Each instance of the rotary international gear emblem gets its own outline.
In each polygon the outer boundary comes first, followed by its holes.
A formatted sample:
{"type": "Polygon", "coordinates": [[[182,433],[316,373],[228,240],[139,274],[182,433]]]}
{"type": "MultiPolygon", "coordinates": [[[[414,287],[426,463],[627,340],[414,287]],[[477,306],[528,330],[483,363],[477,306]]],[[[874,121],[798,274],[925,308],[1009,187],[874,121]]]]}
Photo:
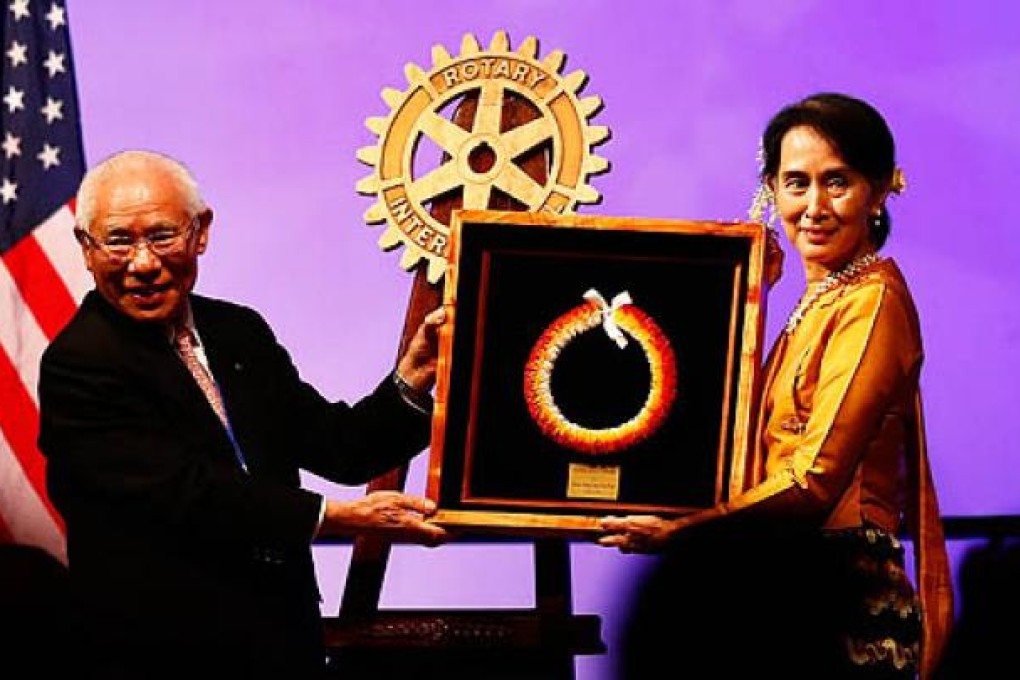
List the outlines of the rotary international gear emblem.
{"type": "Polygon", "coordinates": [[[620,293],[608,304],[596,290],[592,289],[583,295],[587,302],[572,309],[555,319],[539,337],[531,352],[524,371],[524,395],[529,413],[543,434],[560,445],[582,453],[597,455],[613,454],[623,451],[646,439],[656,432],[666,419],[676,398],[677,376],[675,355],[667,337],[651,317],[635,305],[627,292],[620,293]],[[551,387],[551,377],[557,358],[564,348],[578,336],[600,326],[622,350],[628,342],[623,330],[639,343],[649,364],[651,377],[648,393],[640,411],[628,420],[616,426],[597,429],[583,427],[566,418],[555,402],[551,387]]]}
{"type": "Polygon", "coordinates": [[[496,32],[487,51],[482,49],[474,35],[463,36],[460,55],[452,56],[441,44],[432,48],[433,67],[427,71],[412,63],[405,67],[407,90],[383,89],[382,96],[391,109],[387,117],[368,117],[365,125],[378,136],[378,144],[358,149],[358,160],[373,167],[372,173],[358,182],[357,192],[378,198],[363,216],[368,224],[388,223],[378,243],[385,252],[405,245],[400,264],[407,271],[426,259],[428,281],[437,283],[445,272],[450,226],[432,216],[426,206],[438,198],[458,192],[464,209],[487,209],[496,191],[521,203],[529,212],[572,213],[577,204],[598,204],[602,196],[586,182],[590,176],[608,171],[609,163],[590,150],[609,138],[609,128],[587,124],[603,105],[599,96],[578,97],[588,75],[579,70],[561,76],[566,56],[558,50],[539,60],[537,38],[527,37],[516,51],[511,50],[506,32],[496,32]],[[502,106],[509,96],[525,100],[537,115],[529,121],[506,130],[502,106]],[[535,148],[545,148],[548,167],[546,182],[536,181],[515,162],[535,148]],[[477,110],[468,130],[444,115],[455,102],[477,95],[477,110]],[[437,157],[432,169],[419,156],[425,139],[438,146],[447,161],[437,157]]]}

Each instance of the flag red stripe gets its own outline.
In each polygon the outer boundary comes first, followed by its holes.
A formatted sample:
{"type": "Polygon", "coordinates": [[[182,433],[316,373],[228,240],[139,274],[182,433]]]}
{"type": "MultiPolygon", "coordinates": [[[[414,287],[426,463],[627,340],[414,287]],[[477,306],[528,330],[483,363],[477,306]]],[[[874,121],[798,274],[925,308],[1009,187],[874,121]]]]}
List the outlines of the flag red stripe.
{"type": "Polygon", "coordinates": [[[22,239],[3,256],[3,260],[20,292],[25,303],[32,312],[44,334],[51,340],[64,327],[76,310],[76,304],[63,280],[35,238],[30,237],[22,239]]]}
{"type": "Polygon", "coordinates": [[[62,531],[64,526],[62,518],[52,505],[46,492],[45,481],[45,461],[37,448],[35,439],[39,430],[39,414],[35,403],[20,379],[14,366],[5,352],[0,351],[0,402],[4,405],[0,412],[0,428],[19,462],[24,473],[30,484],[43,501],[49,513],[62,531]]]}

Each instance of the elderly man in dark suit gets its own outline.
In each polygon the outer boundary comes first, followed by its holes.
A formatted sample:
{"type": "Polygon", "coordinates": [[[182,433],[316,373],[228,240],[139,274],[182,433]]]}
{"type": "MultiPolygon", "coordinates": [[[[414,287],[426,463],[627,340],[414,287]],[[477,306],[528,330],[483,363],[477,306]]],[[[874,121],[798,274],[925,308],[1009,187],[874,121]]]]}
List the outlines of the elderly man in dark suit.
{"type": "Polygon", "coordinates": [[[396,492],[375,492],[345,503],[300,488],[299,467],[340,483],[358,484],[407,461],[427,445],[441,309],[427,316],[393,371],[371,394],[352,405],[327,400],[302,378],[266,322],[250,308],[193,294],[199,256],[206,252],[212,216],[187,168],[171,158],[145,150],[115,154],[88,173],[78,193],[76,234],[95,285],[68,326],[45,351],[40,375],[41,449],[48,460],[48,485],[52,499],[66,521],[71,586],[80,621],[82,676],[109,678],[187,677],[318,678],[324,665],[319,599],[310,546],[316,536],[369,534],[434,546],[445,539],[445,531],[426,520],[435,509],[429,500],[396,492]]]}

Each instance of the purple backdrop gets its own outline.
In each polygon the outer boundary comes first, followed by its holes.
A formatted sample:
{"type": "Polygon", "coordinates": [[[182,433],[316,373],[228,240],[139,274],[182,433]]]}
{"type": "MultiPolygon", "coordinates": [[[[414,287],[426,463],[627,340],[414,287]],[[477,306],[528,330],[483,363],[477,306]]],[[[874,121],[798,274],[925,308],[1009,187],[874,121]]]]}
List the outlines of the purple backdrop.
{"type": "MultiPolygon", "coordinates": [[[[922,3],[725,0],[618,2],[607,0],[508,0],[327,2],[307,0],[212,3],[205,0],[88,0],[68,7],[89,163],[119,149],[138,146],[163,150],[185,161],[195,172],[216,214],[211,249],[202,262],[200,291],[253,305],[268,317],[307,378],[333,398],[362,395],[392,364],[411,280],[393,254],[377,249],[378,229],[366,226],[361,216],[373,202],[353,189],[370,170],[354,159],[357,148],[376,143],[363,121],[389,112],[379,95],[383,87],[405,88],[403,68],[408,61],[429,69],[435,43],[457,54],[463,34],[472,33],[486,46],[496,30],[507,29],[514,49],[530,34],[540,38],[540,58],[557,48],[568,54],[566,71],[583,68],[591,77],[584,94],[599,94],[606,106],[591,122],[611,127],[614,138],[596,151],[613,162],[610,174],[589,181],[605,196],[602,205],[580,208],[584,213],[704,219],[743,218],[755,183],[757,138],[769,114],[792,99],[825,88],[856,93],[879,106],[895,130],[909,191],[892,205],[895,224],[887,251],[901,261],[920,306],[927,347],[924,381],[932,462],[946,515],[1019,513],[1015,450],[1020,368],[1020,240],[1011,210],[1020,183],[1020,5],[1010,0],[940,0],[922,3]]],[[[532,605],[532,557],[528,545],[452,545],[433,550],[398,546],[387,574],[383,605],[404,607],[511,607],[532,605]]],[[[621,606],[644,558],[577,544],[572,547],[575,611],[602,615],[611,653],[578,660],[580,680],[607,678],[621,606]]],[[[350,549],[337,546],[315,548],[327,615],[336,613],[350,549]]],[[[797,264],[789,257],[788,275],[771,300],[770,340],[802,289],[797,264]]],[[[341,497],[362,493],[308,478],[307,484],[341,497]]],[[[408,490],[423,491],[424,455],[413,467],[408,490]]]]}

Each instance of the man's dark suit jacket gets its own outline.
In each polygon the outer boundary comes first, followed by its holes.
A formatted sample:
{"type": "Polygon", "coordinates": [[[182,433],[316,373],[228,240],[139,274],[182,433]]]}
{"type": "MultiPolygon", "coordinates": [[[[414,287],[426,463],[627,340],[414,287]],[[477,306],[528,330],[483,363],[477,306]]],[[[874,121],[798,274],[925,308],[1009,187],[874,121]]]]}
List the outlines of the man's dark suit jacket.
{"type": "Polygon", "coordinates": [[[225,677],[300,677],[323,661],[318,593],[310,546],[320,512],[320,496],[299,488],[299,467],[340,483],[355,485],[407,461],[427,445],[429,418],[404,403],[390,376],[357,404],[331,403],[304,381],[262,317],[246,307],[191,295],[194,320],[251,474],[240,469],[224,428],[170,343],[165,329],[132,321],[91,291],[68,326],[48,347],[42,359],[39,387],[41,415],[40,447],[48,461],[48,485],[52,500],[66,521],[72,587],[80,611],[87,659],[104,665],[103,677],[114,677],[119,666],[129,678],[220,672],[225,677]],[[130,664],[146,664],[144,674],[130,664]]]}

